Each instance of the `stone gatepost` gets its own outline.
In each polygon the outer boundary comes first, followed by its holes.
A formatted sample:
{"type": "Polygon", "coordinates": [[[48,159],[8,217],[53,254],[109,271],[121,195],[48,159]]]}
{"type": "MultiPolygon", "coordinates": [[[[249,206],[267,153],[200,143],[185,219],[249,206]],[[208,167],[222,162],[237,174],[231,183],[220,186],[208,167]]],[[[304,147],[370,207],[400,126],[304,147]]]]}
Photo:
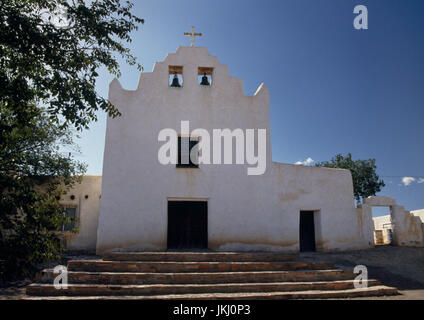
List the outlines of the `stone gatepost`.
{"type": "Polygon", "coordinates": [[[365,243],[372,247],[374,246],[374,223],[372,217],[372,207],[368,205],[365,203],[361,204],[359,204],[357,208],[359,212],[357,213],[362,215],[361,216],[362,225],[360,225],[361,230],[360,231],[365,243]]]}
{"type": "Polygon", "coordinates": [[[392,244],[396,246],[398,246],[402,245],[401,240],[401,235],[403,232],[403,221],[405,214],[405,210],[403,206],[398,205],[394,205],[390,207],[391,212],[392,228],[392,244]]]}

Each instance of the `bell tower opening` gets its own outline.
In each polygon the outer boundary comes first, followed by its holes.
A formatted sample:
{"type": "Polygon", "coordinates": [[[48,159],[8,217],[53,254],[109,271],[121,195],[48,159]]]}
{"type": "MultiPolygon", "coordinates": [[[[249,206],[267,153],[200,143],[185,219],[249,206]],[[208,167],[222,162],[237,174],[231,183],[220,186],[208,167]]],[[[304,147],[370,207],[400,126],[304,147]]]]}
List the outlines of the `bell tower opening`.
{"type": "Polygon", "coordinates": [[[169,86],[172,87],[178,88],[183,86],[183,67],[181,66],[173,66],[169,65],[169,86]]]}
{"type": "Polygon", "coordinates": [[[199,85],[206,86],[211,86],[212,84],[212,82],[213,68],[209,67],[199,67],[198,70],[198,81],[199,85]]]}

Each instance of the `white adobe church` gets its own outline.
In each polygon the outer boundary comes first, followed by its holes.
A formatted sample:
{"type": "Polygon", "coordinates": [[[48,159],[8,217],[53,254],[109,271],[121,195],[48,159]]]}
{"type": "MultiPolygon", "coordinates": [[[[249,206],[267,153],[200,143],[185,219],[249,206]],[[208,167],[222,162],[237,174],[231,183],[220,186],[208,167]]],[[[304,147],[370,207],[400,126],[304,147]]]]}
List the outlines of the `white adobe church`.
{"type": "MultiPolygon", "coordinates": [[[[116,78],[110,85],[109,98],[121,113],[120,117],[108,119],[102,176],[88,176],[66,196],[74,195],[73,200],[63,199],[64,205],[76,208],[80,232],[75,234],[65,233],[66,244],[69,249],[94,250],[99,254],[112,250],[123,251],[199,250],[206,249],[220,251],[281,251],[285,252],[347,250],[368,248],[374,245],[373,225],[371,211],[355,205],[351,175],[348,170],[300,166],[273,162],[272,157],[269,112],[270,94],[266,84],[261,84],[253,96],[246,96],[243,91],[243,81],[230,75],[227,66],[220,63],[204,47],[179,47],[177,52],[168,55],[164,61],[156,63],[152,72],[142,73],[136,90],[124,90],[116,78]],[[158,133],[165,128],[171,128],[180,133],[181,121],[189,121],[191,129],[203,128],[210,132],[214,129],[266,129],[266,169],[263,175],[247,175],[248,164],[204,164],[183,166],[173,164],[163,165],[158,160],[158,151],[163,142],[158,141],[158,133]]],[[[424,244],[422,222],[410,221],[420,229],[415,238],[404,245],[424,244]]],[[[392,212],[393,220],[403,221],[409,213],[399,206],[394,206],[392,212]]],[[[399,230],[398,244],[404,241],[399,230]]]]}

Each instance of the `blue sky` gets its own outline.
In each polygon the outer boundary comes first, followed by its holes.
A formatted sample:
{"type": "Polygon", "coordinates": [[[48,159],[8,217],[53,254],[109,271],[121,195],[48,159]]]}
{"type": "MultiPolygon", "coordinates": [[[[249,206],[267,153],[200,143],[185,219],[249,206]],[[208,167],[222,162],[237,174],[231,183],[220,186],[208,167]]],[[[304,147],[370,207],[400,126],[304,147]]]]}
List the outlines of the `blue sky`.
{"type": "MultiPolygon", "coordinates": [[[[263,81],[269,86],[271,97],[270,111],[273,161],[292,163],[310,158],[316,161],[328,160],[336,154],[352,152],[354,159],[376,158],[378,172],[386,182],[386,186],[380,194],[394,197],[409,210],[424,208],[424,182],[424,169],[423,130],[424,112],[424,1],[414,0],[319,0],[249,1],[245,0],[189,1],[148,0],[135,2],[134,12],[146,21],[134,35],[130,47],[146,71],[151,71],[155,62],[163,60],[168,53],[175,52],[178,46],[189,46],[190,40],[182,35],[193,26],[204,35],[196,40],[196,45],[205,47],[223,63],[228,64],[231,75],[244,79],[245,94],[252,95],[263,81]],[[353,8],[360,4],[368,6],[369,30],[355,30],[353,26],[353,8]],[[412,177],[416,180],[405,186],[401,177],[412,177]]],[[[91,125],[90,130],[81,133],[81,139],[77,140],[82,152],[78,158],[88,164],[88,174],[101,174],[102,168],[106,116],[99,112],[99,120],[91,125]]],[[[120,83],[127,89],[136,89],[139,73],[136,68],[122,63],[120,83]]],[[[97,83],[100,95],[107,96],[108,86],[113,77],[103,70],[97,83]]]]}

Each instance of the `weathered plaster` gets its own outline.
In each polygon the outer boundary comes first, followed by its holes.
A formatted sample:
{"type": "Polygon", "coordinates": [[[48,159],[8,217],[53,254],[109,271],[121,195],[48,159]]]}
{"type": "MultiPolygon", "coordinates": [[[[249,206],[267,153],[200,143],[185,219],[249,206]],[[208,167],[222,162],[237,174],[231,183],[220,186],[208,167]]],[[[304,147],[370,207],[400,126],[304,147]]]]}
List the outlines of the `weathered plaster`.
{"type": "Polygon", "coordinates": [[[73,207],[77,207],[77,215],[78,219],[77,223],[78,233],[64,232],[62,233],[65,241],[66,248],[72,250],[81,250],[92,251],[96,250],[98,220],[100,209],[101,181],[103,177],[92,175],[85,175],[80,183],[76,184],[66,195],[62,196],[60,203],[61,205],[73,207]],[[71,194],[75,197],[72,201],[71,194]]]}
{"type": "Polygon", "coordinates": [[[419,209],[421,210],[414,210],[410,212],[415,216],[416,216],[420,218],[422,223],[424,223],[424,209],[419,209]]]}
{"type": "Polygon", "coordinates": [[[392,221],[394,226],[393,239],[393,244],[400,246],[423,246],[423,240],[422,223],[420,218],[405,210],[403,206],[396,205],[391,208],[391,213],[392,221]]]}
{"type": "Polygon", "coordinates": [[[371,206],[392,206],[396,204],[396,200],[393,198],[386,196],[371,196],[363,200],[363,203],[368,205],[371,206]]]}
{"type": "Polygon", "coordinates": [[[371,214],[372,218],[371,206],[390,206],[390,215],[383,216],[370,219],[366,218],[368,230],[372,227],[376,230],[384,230],[384,224],[390,224],[393,232],[393,239],[392,244],[399,246],[416,246],[420,247],[424,246],[424,230],[422,221],[420,217],[421,210],[409,212],[403,206],[397,205],[395,199],[384,196],[376,196],[372,197],[369,197],[363,201],[362,210],[363,216],[371,214]]]}

